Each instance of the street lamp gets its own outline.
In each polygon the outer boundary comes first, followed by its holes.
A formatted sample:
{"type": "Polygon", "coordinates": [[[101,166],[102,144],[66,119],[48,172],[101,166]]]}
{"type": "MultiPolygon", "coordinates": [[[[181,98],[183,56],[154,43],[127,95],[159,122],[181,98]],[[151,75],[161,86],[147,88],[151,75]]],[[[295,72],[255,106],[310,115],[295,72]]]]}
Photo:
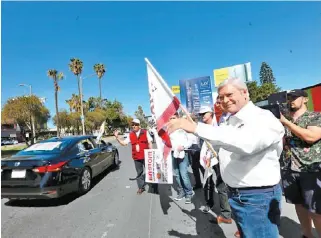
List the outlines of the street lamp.
{"type": "Polygon", "coordinates": [[[24,86],[29,87],[30,93],[30,97],[32,94],[32,86],[28,84],[19,84],[19,86],[24,86]]]}
{"type": "Polygon", "coordinates": [[[85,135],[85,120],[84,115],[83,104],[83,100],[82,96],[83,94],[83,90],[82,90],[83,88],[82,83],[84,79],[94,76],[96,74],[93,74],[89,75],[85,77],[81,77],[81,76],[79,77],[80,81],[80,95],[81,111],[81,119],[82,125],[83,135],[85,135]]]}
{"type": "MultiPolygon", "coordinates": [[[[32,139],[34,144],[35,142],[35,135],[36,137],[35,128],[35,120],[33,115],[31,115],[31,125],[32,139]]],[[[22,86],[29,87],[30,92],[29,93],[30,98],[32,95],[32,86],[28,84],[19,84],[19,86],[22,86]]]]}

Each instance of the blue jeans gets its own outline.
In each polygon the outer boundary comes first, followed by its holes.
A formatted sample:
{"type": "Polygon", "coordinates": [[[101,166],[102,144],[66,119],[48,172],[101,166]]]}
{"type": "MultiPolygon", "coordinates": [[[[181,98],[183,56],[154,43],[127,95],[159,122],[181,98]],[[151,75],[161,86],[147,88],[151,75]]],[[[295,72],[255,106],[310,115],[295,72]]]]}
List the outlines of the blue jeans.
{"type": "Polygon", "coordinates": [[[242,238],[278,238],[279,236],[278,226],[280,225],[281,207],[281,202],[282,192],[281,188],[279,184],[278,184],[271,188],[259,189],[245,190],[229,189],[228,193],[230,206],[231,206],[232,212],[235,217],[235,221],[240,232],[242,238]]]}
{"type": "Polygon", "coordinates": [[[177,158],[173,157],[173,165],[174,175],[175,175],[178,186],[178,190],[179,194],[185,194],[185,196],[191,196],[193,193],[192,187],[189,176],[188,170],[189,162],[188,158],[188,154],[186,152],[184,159],[177,158]]]}

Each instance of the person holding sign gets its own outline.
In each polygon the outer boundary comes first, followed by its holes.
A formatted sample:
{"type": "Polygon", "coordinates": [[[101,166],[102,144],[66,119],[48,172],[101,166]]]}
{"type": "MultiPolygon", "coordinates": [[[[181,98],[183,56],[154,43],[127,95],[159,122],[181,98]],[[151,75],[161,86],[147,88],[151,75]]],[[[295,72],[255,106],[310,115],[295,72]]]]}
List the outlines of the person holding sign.
{"type": "MultiPolygon", "coordinates": [[[[231,214],[231,209],[229,203],[228,204],[227,188],[221,177],[218,160],[213,154],[204,142],[201,149],[200,163],[204,169],[202,171],[204,176],[203,180],[205,184],[204,189],[204,194],[206,202],[206,206],[203,210],[204,213],[208,213],[214,205],[214,186],[216,185],[218,192],[220,207],[220,215],[217,216],[217,224],[223,223],[230,224],[232,223],[231,214]],[[213,179],[214,179],[216,176],[216,184],[213,179]]],[[[204,123],[216,127],[217,123],[214,117],[214,112],[211,107],[206,106],[202,106],[199,112],[199,115],[204,123]]]]}
{"type": "Polygon", "coordinates": [[[285,132],[282,124],[270,111],[262,109],[254,105],[250,100],[247,85],[242,80],[236,79],[228,79],[221,83],[218,88],[219,100],[225,110],[232,114],[227,120],[226,125],[221,125],[217,127],[201,123],[197,124],[185,119],[179,119],[171,121],[167,123],[168,133],[172,133],[178,130],[182,129],[189,133],[193,133],[199,137],[208,141],[213,145],[220,148],[218,153],[219,157],[220,169],[223,181],[227,184],[229,201],[241,237],[251,238],[254,237],[260,237],[279,238],[278,226],[280,222],[282,190],[279,183],[281,178],[279,160],[283,147],[283,137],[285,132]]]}
{"type": "MultiPolygon", "coordinates": [[[[178,185],[178,196],[173,200],[179,201],[185,198],[185,204],[191,204],[191,199],[194,193],[189,176],[188,169],[189,164],[188,155],[184,150],[189,148],[191,146],[191,142],[188,137],[187,133],[183,130],[178,130],[170,135],[170,138],[172,146],[173,167],[175,178],[176,176],[176,181],[178,185]]],[[[179,116],[177,112],[172,116],[170,117],[170,121],[174,121],[178,119],[179,116]]]]}
{"type": "Polygon", "coordinates": [[[114,134],[117,140],[122,146],[126,146],[130,143],[132,146],[132,157],[134,161],[137,174],[136,180],[137,180],[138,189],[137,194],[142,194],[145,190],[145,179],[144,174],[145,160],[144,162],[145,157],[144,150],[147,149],[152,149],[152,141],[153,141],[150,135],[147,130],[141,129],[140,124],[140,120],[135,118],[132,122],[132,130],[129,135],[125,140],[121,140],[118,135],[120,133],[117,131],[115,131],[114,134]]]}

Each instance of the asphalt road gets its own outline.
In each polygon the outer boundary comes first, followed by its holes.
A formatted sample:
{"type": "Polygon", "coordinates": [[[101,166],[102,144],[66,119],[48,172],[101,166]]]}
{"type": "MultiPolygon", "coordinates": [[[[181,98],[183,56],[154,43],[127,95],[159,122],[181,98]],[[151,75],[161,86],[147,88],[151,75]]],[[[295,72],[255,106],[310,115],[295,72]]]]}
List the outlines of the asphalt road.
{"type": "MultiPolygon", "coordinates": [[[[1,235],[5,238],[41,237],[45,238],[52,237],[63,238],[67,237],[110,238],[153,238],[176,237],[184,238],[201,237],[232,237],[236,229],[235,224],[229,225],[219,225],[209,222],[214,214],[203,214],[200,209],[203,203],[203,195],[201,191],[197,190],[192,204],[186,205],[183,201],[177,202],[171,199],[177,194],[172,186],[160,186],[160,196],[146,192],[141,195],[136,195],[137,188],[135,181],[129,181],[129,177],[135,177],[135,171],[133,162],[130,157],[130,147],[123,147],[119,149],[121,162],[120,169],[113,171],[107,171],[95,180],[95,184],[91,191],[80,197],[71,195],[56,201],[22,201],[9,203],[7,199],[1,199],[1,235]]],[[[292,238],[300,237],[300,231],[293,207],[284,203],[280,231],[281,237],[292,238]]]]}

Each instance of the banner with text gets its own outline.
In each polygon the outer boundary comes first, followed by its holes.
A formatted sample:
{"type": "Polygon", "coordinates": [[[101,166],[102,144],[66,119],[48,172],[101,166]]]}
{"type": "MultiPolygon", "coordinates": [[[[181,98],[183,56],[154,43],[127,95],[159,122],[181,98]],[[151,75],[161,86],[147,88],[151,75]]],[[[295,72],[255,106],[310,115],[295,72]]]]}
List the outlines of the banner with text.
{"type": "Polygon", "coordinates": [[[224,68],[218,69],[216,69],[213,71],[214,75],[214,79],[215,87],[216,87],[225,80],[229,78],[239,78],[243,80],[244,82],[248,81],[252,81],[251,63],[249,61],[248,63],[236,65],[224,68]]]}
{"type": "Polygon", "coordinates": [[[161,150],[157,149],[147,149],[144,151],[145,155],[145,181],[148,183],[168,184],[172,184],[173,182],[172,161],[172,157],[170,156],[166,159],[161,159],[163,158],[161,150]]]}
{"type": "Polygon", "coordinates": [[[206,77],[194,78],[195,79],[181,80],[179,81],[180,87],[180,97],[182,105],[187,109],[189,113],[193,113],[196,114],[198,113],[201,106],[210,106],[212,109],[213,107],[212,86],[210,76],[204,76],[206,77]]]}
{"type": "Polygon", "coordinates": [[[180,86],[172,86],[172,89],[171,87],[173,94],[179,94],[180,92],[180,86]]]}

